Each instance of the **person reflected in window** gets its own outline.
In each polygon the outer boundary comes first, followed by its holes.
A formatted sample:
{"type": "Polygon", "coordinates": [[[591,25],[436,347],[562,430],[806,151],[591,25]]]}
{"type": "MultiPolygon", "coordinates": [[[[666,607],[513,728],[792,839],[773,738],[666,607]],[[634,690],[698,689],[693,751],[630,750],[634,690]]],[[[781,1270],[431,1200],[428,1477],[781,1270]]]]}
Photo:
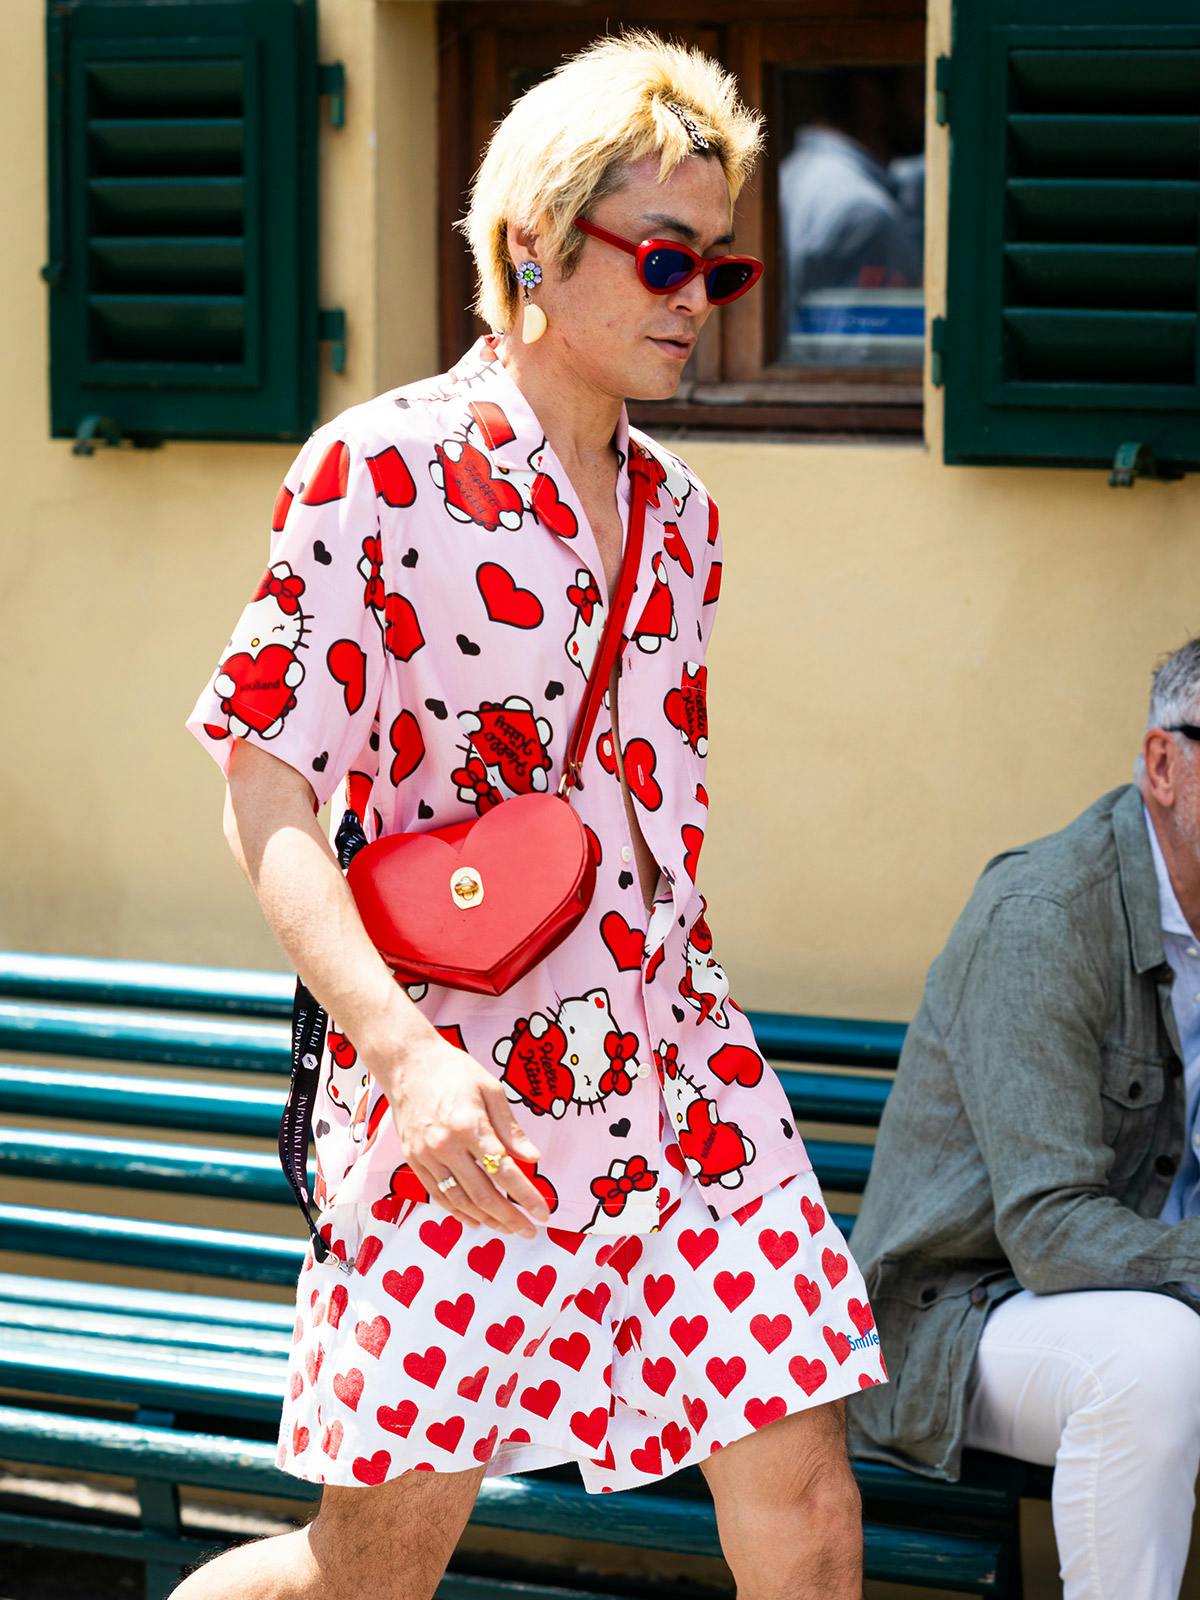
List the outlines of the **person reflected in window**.
{"type": "Polygon", "coordinates": [[[898,73],[895,68],[843,67],[819,75],[814,82],[813,112],[796,131],[794,144],[780,166],[780,238],[786,256],[789,308],[814,291],[835,288],[883,288],[920,286],[922,273],[922,244],[913,234],[903,180],[888,164],[921,149],[923,136],[920,70],[898,73]]]}

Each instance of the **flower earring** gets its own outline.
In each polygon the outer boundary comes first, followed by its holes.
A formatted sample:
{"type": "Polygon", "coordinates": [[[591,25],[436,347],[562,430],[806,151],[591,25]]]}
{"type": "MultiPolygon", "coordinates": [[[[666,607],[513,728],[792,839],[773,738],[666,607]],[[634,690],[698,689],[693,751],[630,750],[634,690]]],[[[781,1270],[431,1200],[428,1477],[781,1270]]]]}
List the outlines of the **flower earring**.
{"type": "Polygon", "coordinates": [[[543,309],[532,301],[530,290],[542,282],[542,270],[538,263],[526,260],[516,268],[517,281],[522,287],[524,298],[522,329],[522,342],[526,344],[536,342],[546,330],[547,320],[543,309]]]}

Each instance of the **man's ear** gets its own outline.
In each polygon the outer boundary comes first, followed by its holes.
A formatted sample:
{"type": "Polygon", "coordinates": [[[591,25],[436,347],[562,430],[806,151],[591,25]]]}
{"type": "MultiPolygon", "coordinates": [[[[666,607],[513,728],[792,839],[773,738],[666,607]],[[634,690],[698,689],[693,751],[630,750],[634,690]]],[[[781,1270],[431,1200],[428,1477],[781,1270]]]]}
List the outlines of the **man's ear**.
{"type": "Polygon", "coordinates": [[[526,260],[539,261],[537,233],[526,226],[511,221],[507,224],[506,237],[507,248],[514,265],[526,260]]]}
{"type": "Polygon", "coordinates": [[[1171,735],[1161,729],[1154,728],[1147,731],[1144,739],[1143,748],[1147,788],[1158,804],[1166,808],[1174,807],[1176,797],[1176,766],[1180,753],[1171,735]]]}

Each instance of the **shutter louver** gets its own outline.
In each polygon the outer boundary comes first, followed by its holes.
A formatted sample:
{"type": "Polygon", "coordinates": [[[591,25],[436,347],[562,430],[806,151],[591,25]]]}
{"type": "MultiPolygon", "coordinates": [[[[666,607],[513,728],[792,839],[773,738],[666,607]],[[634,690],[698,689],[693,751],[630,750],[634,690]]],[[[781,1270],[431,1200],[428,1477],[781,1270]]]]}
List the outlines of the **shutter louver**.
{"type": "Polygon", "coordinates": [[[109,419],[121,435],[145,442],[174,437],[303,440],[313,428],[317,406],[316,45],[315,0],[189,0],[183,5],[151,0],[48,0],[51,341],[51,432],[69,437],[109,419]]]}
{"type": "Polygon", "coordinates": [[[1118,0],[1060,0],[1051,8],[1024,0],[956,0],[951,112],[951,206],[946,345],[946,460],[953,461],[1057,460],[1065,464],[1109,464],[1126,441],[1144,442],[1161,462],[1200,464],[1200,17],[1193,6],[1173,0],[1144,0],[1139,23],[1118,0]]]}
{"type": "Polygon", "coordinates": [[[89,352],[93,361],[163,362],[181,380],[189,363],[204,368],[243,365],[246,341],[243,63],[237,60],[175,62],[168,71],[158,61],[93,63],[86,74],[89,234],[89,352]]]}

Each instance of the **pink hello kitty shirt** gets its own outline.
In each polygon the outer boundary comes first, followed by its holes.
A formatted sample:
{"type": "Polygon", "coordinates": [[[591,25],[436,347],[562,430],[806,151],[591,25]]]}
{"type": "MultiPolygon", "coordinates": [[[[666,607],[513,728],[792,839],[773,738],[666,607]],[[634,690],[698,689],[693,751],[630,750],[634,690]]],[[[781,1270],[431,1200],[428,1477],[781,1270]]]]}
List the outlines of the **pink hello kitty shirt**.
{"type": "MultiPolygon", "coordinates": [[[[311,783],[317,808],[333,797],[331,838],[347,805],[359,814],[368,840],[464,821],[519,794],[556,788],[608,604],[603,562],[579,501],[530,406],[497,355],[499,335],[486,335],[448,373],[386,392],[322,424],[298,452],[275,502],[268,565],[185,724],[227,774],[233,739],[247,739],[294,767],[311,783]]],[[[619,718],[624,771],[645,839],[661,870],[649,916],[639,886],[608,711],[602,708],[573,801],[597,857],[597,886],[586,915],[564,941],[502,996],[481,996],[433,984],[405,987],[435,1029],[497,1077],[541,1158],[525,1165],[559,1229],[612,1234],[654,1232],[660,1214],[692,1180],[718,1220],[791,1175],[813,1170],[779,1078],[763,1057],[718,960],[698,876],[706,819],[706,650],[721,584],[722,550],[716,505],[681,460],[629,424],[623,407],[617,431],[619,512],[627,524],[630,495],[625,463],[631,438],[653,458],[657,473],[621,654],[619,718]],[[660,1157],[661,1118],[675,1131],[666,1164],[660,1157]]],[[[331,1016],[314,1119],[318,1205],[369,1204],[383,1217],[429,1195],[407,1162],[382,1093],[331,1016]]]]}

